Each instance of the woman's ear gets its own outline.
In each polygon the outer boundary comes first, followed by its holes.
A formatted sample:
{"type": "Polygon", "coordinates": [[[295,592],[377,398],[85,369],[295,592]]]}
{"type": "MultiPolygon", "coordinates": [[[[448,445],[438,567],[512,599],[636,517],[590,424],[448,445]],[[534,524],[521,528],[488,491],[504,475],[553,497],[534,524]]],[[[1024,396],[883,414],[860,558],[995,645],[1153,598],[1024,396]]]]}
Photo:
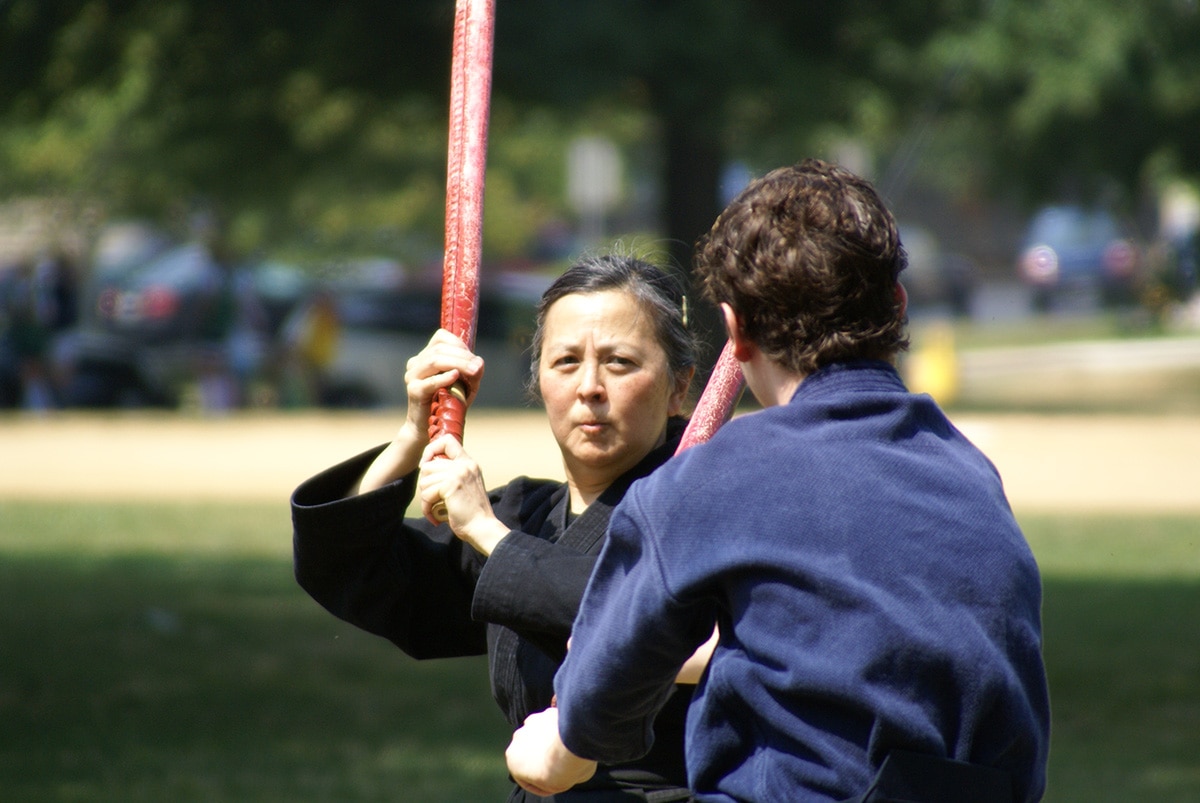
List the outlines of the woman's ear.
{"type": "Polygon", "coordinates": [[[675,374],[675,385],[669,398],[668,405],[668,415],[675,416],[681,413],[690,385],[695,373],[694,366],[675,374]]]}
{"type": "Polygon", "coordinates": [[[901,317],[905,315],[907,311],[908,297],[907,292],[902,283],[898,279],[895,284],[895,298],[900,308],[901,317]]]}

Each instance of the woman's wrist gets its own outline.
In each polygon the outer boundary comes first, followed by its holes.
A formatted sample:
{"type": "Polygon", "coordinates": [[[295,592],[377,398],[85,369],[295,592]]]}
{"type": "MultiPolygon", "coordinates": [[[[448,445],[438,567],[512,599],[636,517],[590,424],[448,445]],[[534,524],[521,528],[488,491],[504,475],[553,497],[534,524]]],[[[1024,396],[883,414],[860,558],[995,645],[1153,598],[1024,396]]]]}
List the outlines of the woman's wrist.
{"type": "Polygon", "coordinates": [[[394,438],[367,468],[354,491],[359,494],[375,490],[399,479],[415,470],[419,464],[420,457],[424,444],[419,434],[415,432],[410,422],[406,422],[399,430],[394,438]]]}
{"type": "Polygon", "coordinates": [[[479,517],[462,530],[459,537],[478,552],[485,556],[490,556],[500,541],[507,536],[510,531],[508,527],[493,516],[479,517]]]}

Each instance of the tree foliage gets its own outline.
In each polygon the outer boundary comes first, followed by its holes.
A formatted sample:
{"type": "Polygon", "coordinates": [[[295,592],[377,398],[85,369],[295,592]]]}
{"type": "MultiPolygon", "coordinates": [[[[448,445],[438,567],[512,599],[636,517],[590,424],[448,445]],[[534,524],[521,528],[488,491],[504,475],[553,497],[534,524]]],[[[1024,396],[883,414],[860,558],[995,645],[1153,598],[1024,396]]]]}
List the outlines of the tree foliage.
{"type": "Polygon", "coordinates": [[[1092,196],[1103,193],[1130,200],[1148,183],[1167,175],[1200,177],[1200,11],[1195,0],[1149,0],[1135,4],[1081,0],[989,0],[956,25],[936,32],[924,50],[924,64],[953,78],[946,85],[939,122],[942,145],[957,152],[960,174],[994,186],[1010,185],[1032,201],[1065,195],[1092,196]]]}
{"type": "MultiPolygon", "coordinates": [[[[965,194],[1017,190],[1031,199],[1107,187],[1129,196],[1158,174],[1200,175],[1200,20],[1196,0],[958,0],[820,3],[791,0],[627,0],[582,4],[548,0],[499,0],[485,246],[493,254],[519,254],[542,224],[567,214],[562,190],[564,142],[585,129],[605,130],[637,157],[634,164],[661,177],[661,227],[679,263],[715,214],[720,165],[736,155],[760,170],[854,140],[874,154],[882,181],[904,182],[916,174],[965,194]]],[[[111,212],[179,215],[195,204],[213,204],[226,212],[236,239],[250,246],[302,242],[308,247],[403,249],[414,231],[429,248],[438,245],[443,211],[446,105],[453,3],[448,0],[321,1],[93,0],[73,4],[10,0],[0,6],[0,193],[102,198],[111,212]]]]}
{"type": "Polygon", "coordinates": [[[444,131],[439,139],[432,84],[446,79],[432,66],[445,60],[442,9],[426,2],[426,13],[400,13],[398,5],[379,3],[372,13],[380,31],[406,32],[404,48],[385,36],[360,37],[364,22],[351,4],[262,2],[229,5],[208,0],[93,1],[64,12],[60,5],[18,0],[7,11],[3,52],[21,55],[3,60],[4,146],[5,170],[18,190],[66,191],[103,198],[117,210],[158,213],[199,202],[225,208],[257,240],[281,235],[288,222],[304,221],[316,232],[335,238],[352,226],[427,226],[441,191],[427,176],[429,164],[444,160],[444,131]]]}

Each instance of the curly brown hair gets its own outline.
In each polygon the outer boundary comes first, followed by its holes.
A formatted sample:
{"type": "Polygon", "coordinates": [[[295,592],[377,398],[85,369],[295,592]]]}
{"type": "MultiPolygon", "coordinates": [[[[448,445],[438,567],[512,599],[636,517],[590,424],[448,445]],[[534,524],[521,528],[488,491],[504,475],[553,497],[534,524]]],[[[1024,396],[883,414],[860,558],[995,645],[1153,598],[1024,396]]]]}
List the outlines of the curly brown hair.
{"type": "Polygon", "coordinates": [[[868,359],[889,360],[908,347],[903,306],[894,287],[907,262],[895,221],[870,183],[845,169],[813,158],[793,166],[777,169],[747,186],[723,211],[708,234],[700,240],[694,267],[704,293],[713,304],[728,303],[744,323],[744,333],[768,358],[804,376],[834,362],[868,359]]]}

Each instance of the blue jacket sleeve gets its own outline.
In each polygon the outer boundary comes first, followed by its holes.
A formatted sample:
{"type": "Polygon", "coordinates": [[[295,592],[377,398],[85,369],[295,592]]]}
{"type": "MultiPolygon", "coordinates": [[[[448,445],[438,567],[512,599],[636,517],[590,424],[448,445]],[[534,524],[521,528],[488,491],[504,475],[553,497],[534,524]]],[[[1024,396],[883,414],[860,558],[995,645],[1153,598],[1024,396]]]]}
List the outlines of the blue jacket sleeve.
{"type": "Polygon", "coordinates": [[[653,720],[669,696],[680,666],[712,632],[714,616],[701,602],[684,603],[672,596],[664,573],[661,547],[640,511],[643,483],[636,484],[613,514],[607,540],[588,585],[573,630],[571,650],[556,677],[560,734],[569,750],[579,756],[610,763],[635,759],[645,754],[653,744],[653,720]]]}

